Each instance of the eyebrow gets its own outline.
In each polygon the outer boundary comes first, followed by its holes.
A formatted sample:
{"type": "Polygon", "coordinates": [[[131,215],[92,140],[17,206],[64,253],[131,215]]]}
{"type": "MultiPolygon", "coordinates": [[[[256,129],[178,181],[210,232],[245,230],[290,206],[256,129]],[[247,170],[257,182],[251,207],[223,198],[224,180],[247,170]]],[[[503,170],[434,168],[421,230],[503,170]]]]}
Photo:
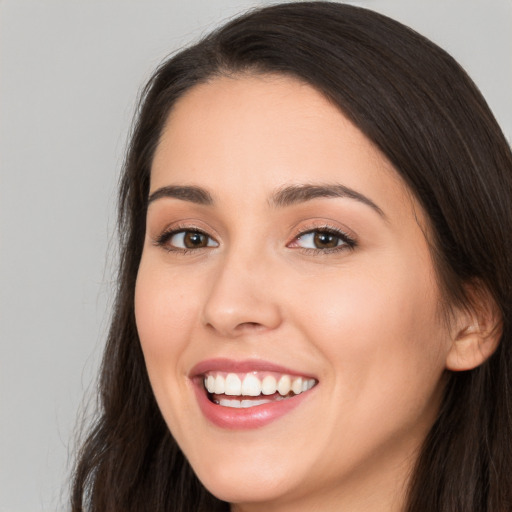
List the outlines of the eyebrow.
{"type": "MultiPolygon", "coordinates": [[[[378,213],[381,217],[386,218],[386,216],[382,209],[366,196],[350,188],[340,184],[301,184],[286,186],[279,189],[271,196],[269,202],[271,206],[281,208],[313,200],[319,198],[347,198],[356,200],[370,207],[378,213]]],[[[166,186],[158,189],[148,196],[148,204],[162,198],[172,198],[186,201],[201,205],[211,206],[215,203],[211,195],[206,189],[196,186],[184,186],[166,186]]]]}
{"type": "Polygon", "coordinates": [[[182,200],[202,205],[212,205],[214,201],[212,197],[208,191],[200,187],[194,186],[168,186],[157,189],[156,191],[149,195],[148,201],[148,205],[154,201],[163,198],[173,198],[182,200]]]}
{"type": "Polygon", "coordinates": [[[318,198],[348,198],[356,200],[370,207],[378,213],[381,217],[386,218],[383,210],[370,199],[364,195],[350,188],[340,184],[306,184],[302,185],[296,185],[286,186],[278,190],[270,199],[270,203],[277,207],[284,207],[299,203],[306,202],[318,198]]]}

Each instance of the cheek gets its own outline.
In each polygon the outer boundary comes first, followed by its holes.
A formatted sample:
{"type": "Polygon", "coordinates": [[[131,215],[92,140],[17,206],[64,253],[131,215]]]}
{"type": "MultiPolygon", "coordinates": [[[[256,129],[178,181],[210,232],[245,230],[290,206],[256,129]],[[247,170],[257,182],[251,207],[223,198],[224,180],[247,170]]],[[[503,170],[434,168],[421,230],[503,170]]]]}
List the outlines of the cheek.
{"type": "Polygon", "coordinates": [[[165,272],[155,262],[143,257],[137,278],[135,293],[135,314],[137,329],[151,386],[159,407],[168,426],[177,439],[185,439],[187,434],[183,432],[182,413],[187,408],[186,399],[190,394],[187,378],[183,378],[186,374],[186,354],[193,328],[197,320],[197,290],[181,271],[178,275],[167,268],[165,272]]]}
{"type": "Polygon", "coordinates": [[[394,343],[400,344],[404,336],[411,339],[421,334],[436,321],[437,300],[430,277],[426,275],[411,277],[397,272],[392,275],[384,270],[380,272],[349,272],[335,276],[326,276],[320,279],[303,280],[299,289],[293,294],[295,305],[303,310],[304,324],[332,341],[333,347],[347,344],[351,345],[354,337],[360,340],[358,348],[385,346],[381,343],[374,345],[377,339],[390,342],[389,337],[395,335],[394,343]]]}
{"type": "Polygon", "coordinates": [[[446,341],[446,333],[438,318],[437,288],[429,268],[406,272],[400,270],[405,267],[397,266],[398,271],[389,271],[395,267],[389,265],[373,272],[348,273],[338,280],[327,280],[319,286],[309,288],[302,315],[304,328],[331,365],[340,392],[354,400],[363,396],[375,396],[384,401],[423,395],[427,396],[436,386],[444,369],[443,348],[446,341]]]}
{"type": "Polygon", "coordinates": [[[346,453],[347,459],[362,453],[386,454],[386,447],[411,444],[423,438],[434,419],[440,403],[444,365],[442,350],[444,331],[437,319],[437,298],[428,273],[416,276],[415,280],[383,272],[372,274],[368,273],[348,276],[336,286],[325,284],[324,293],[310,293],[307,305],[304,310],[304,328],[328,364],[323,380],[331,392],[326,424],[333,426],[330,436],[336,444],[340,430],[353,442],[351,449],[346,453]]]}
{"type": "Polygon", "coordinates": [[[192,320],[196,315],[197,306],[194,293],[193,282],[186,283],[180,282],[180,278],[172,272],[163,272],[142,258],[138,274],[135,291],[135,309],[136,325],[150,376],[155,368],[171,365],[176,367],[178,355],[186,348],[186,341],[192,325],[192,320]]]}

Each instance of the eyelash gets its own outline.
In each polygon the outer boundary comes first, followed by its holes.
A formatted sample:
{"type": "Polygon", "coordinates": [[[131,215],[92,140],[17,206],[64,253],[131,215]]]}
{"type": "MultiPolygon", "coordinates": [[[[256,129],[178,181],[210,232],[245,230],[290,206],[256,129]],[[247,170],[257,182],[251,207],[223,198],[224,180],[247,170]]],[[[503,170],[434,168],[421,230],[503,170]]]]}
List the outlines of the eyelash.
{"type": "MultiPolygon", "coordinates": [[[[312,248],[298,247],[296,248],[306,254],[321,255],[330,254],[348,250],[352,250],[358,245],[356,240],[338,228],[326,225],[320,226],[313,226],[299,231],[293,238],[292,243],[296,242],[307,235],[314,233],[319,233],[331,235],[337,238],[343,243],[338,246],[330,248],[312,248]]],[[[209,247],[189,248],[181,248],[168,245],[169,240],[174,236],[181,233],[196,233],[215,241],[209,234],[202,230],[193,226],[178,226],[161,233],[154,241],[155,245],[161,247],[170,252],[185,254],[192,253],[209,247]]]]}
{"type": "Polygon", "coordinates": [[[202,230],[193,226],[177,226],[165,231],[158,236],[154,241],[154,245],[161,247],[167,251],[177,253],[186,254],[198,251],[203,248],[181,248],[173,246],[168,245],[169,240],[174,236],[181,233],[196,233],[204,236],[209,239],[214,240],[209,234],[202,230]]]}
{"type": "Polygon", "coordinates": [[[331,235],[337,238],[343,243],[338,246],[330,248],[312,248],[298,247],[297,249],[306,254],[320,256],[341,252],[341,251],[352,250],[358,245],[356,240],[354,238],[338,228],[327,225],[315,225],[308,228],[300,230],[294,237],[292,242],[295,242],[309,234],[315,233],[319,233],[331,235]]]}

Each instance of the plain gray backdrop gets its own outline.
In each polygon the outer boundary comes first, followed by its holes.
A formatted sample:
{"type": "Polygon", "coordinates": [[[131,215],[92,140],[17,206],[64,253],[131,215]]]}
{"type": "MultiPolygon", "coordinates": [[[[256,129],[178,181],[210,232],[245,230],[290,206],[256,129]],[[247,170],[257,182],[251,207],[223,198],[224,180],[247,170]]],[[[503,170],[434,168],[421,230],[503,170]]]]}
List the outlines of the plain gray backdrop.
{"type": "MultiPolygon", "coordinates": [[[[245,0],[0,0],[0,465],[0,512],[66,511],[67,485],[77,414],[87,396],[95,395],[93,384],[109,320],[116,257],[114,229],[116,185],[126,139],[138,90],[164,56],[210,30],[222,21],[251,6],[271,3],[245,0]]],[[[351,2],[380,11],[412,26],[445,48],[460,61],[482,90],[510,141],[512,130],[512,0],[363,0],[351,2]]]]}

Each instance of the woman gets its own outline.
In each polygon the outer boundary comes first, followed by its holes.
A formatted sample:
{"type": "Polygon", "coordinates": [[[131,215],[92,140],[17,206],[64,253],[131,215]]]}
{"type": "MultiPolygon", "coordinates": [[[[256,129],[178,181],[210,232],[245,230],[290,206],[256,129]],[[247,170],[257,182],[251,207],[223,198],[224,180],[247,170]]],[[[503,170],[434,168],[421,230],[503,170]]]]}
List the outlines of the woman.
{"type": "Polygon", "coordinates": [[[267,7],[238,18],[161,65],[145,89],[125,165],[120,195],[121,262],[117,303],[104,358],[101,380],[101,416],[81,452],[76,472],[72,499],[74,511],[328,510],[505,512],[512,510],[511,298],[512,158],[506,142],[480,93],[461,68],[443,51],[405,26],[368,10],[334,3],[303,2],[267,7]]]}

